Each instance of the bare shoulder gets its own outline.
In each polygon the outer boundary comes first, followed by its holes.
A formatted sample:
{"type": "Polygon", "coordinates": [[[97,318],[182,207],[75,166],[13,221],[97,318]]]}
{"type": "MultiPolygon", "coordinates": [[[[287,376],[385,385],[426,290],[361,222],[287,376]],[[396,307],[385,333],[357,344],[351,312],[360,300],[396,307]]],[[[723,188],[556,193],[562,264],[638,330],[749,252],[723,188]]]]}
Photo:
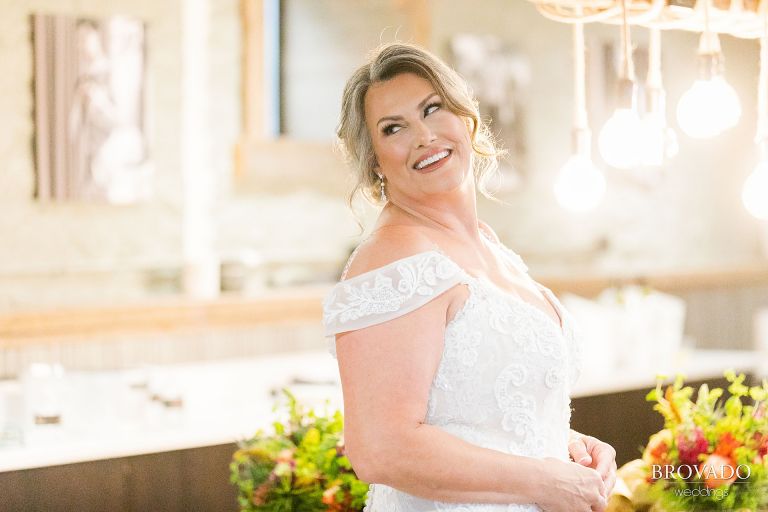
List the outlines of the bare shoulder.
{"type": "Polygon", "coordinates": [[[435,244],[424,229],[419,227],[403,225],[393,225],[381,228],[360,245],[354,258],[350,263],[346,277],[349,278],[386,265],[397,260],[435,249],[435,244]]]}
{"type": "Polygon", "coordinates": [[[498,236],[488,223],[478,219],[478,224],[481,229],[494,241],[500,244],[500,240],[498,236]]]}

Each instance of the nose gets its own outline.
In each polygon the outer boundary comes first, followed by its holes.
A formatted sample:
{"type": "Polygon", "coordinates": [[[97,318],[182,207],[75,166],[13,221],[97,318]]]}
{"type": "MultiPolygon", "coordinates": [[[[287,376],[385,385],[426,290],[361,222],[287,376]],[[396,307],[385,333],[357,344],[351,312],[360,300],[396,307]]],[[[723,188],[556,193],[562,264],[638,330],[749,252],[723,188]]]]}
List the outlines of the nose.
{"type": "Polygon", "coordinates": [[[432,141],[436,140],[436,136],[428,124],[421,120],[416,122],[414,127],[415,137],[415,144],[417,148],[422,147],[429,145],[432,141]]]}

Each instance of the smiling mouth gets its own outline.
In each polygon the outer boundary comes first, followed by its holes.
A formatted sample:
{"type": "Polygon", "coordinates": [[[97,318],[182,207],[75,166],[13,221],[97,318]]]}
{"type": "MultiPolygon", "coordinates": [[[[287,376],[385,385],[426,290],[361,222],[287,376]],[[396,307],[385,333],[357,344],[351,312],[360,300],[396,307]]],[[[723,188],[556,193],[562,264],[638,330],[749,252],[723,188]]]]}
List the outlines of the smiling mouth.
{"type": "Polygon", "coordinates": [[[443,160],[448,157],[451,153],[451,151],[446,149],[427,158],[418,162],[414,165],[414,169],[418,170],[422,170],[431,166],[443,160]]]}

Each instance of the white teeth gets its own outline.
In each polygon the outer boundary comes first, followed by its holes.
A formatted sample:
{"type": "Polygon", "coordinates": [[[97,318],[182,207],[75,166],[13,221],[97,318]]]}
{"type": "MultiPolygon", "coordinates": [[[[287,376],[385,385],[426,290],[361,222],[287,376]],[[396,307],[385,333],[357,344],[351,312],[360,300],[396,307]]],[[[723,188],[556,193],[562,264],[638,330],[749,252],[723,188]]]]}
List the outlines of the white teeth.
{"type": "Polygon", "coordinates": [[[428,165],[429,165],[448,156],[450,151],[444,150],[426,159],[421,161],[416,164],[416,169],[421,169],[428,165]]]}

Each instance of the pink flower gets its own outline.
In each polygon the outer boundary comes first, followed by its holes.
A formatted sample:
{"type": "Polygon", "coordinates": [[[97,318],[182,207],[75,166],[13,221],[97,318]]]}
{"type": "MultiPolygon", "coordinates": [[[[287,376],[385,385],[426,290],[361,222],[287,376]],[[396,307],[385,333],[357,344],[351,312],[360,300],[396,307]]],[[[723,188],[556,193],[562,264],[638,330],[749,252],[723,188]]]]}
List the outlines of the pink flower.
{"type": "Polygon", "coordinates": [[[699,464],[699,455],[707,453],[709,446],[703,432],[700,427],[696,427],[693,431],[687,433],[681,433],[678,435],[677,442],[679,455],[679,459],[682,464],[693,466],[699,464]]]}
{"type": "Polygon", "coordinates": [[[757,450],[757,454],[756,459],[761,462],[768,454],[768,434],[764,434],[760,432],[755,432],[753,436],[753,440],[755,444],[757,450]]]}

